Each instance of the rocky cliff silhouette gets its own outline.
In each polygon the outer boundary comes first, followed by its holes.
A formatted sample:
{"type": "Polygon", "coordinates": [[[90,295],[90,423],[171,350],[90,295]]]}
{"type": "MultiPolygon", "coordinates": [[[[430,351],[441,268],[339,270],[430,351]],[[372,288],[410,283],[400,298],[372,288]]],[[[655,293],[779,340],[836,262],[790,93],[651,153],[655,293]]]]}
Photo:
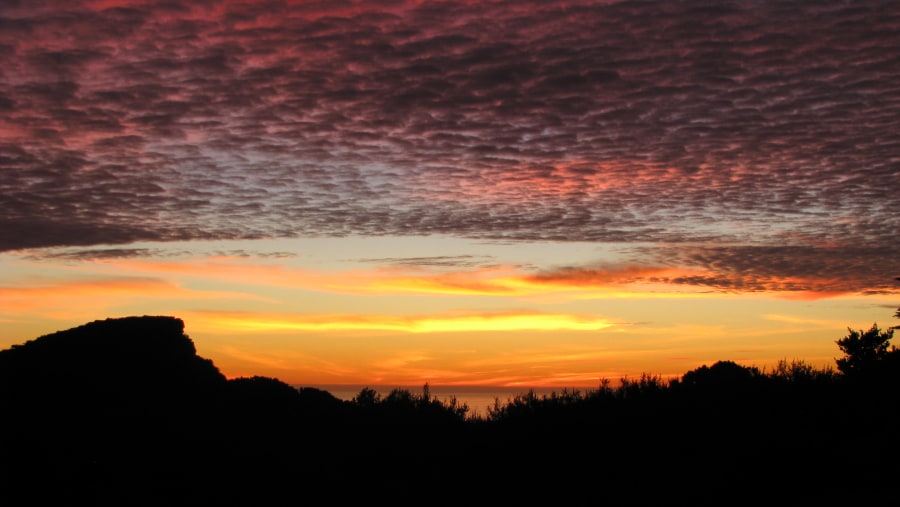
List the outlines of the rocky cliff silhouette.
{"type": "Polygon", "coordinates": [[[115,412],[147,411],[151,408],[188,408],[193,404],[206,402],[225,386],[226,379],[210,360],[198,356],[193,342],[184,332],[184,322],[174,317],[145,316],[100,320],[71,329],[43,336],[0,352],[0,394],[6,403],[40,413],[86,407],[115,412]]]}
{"type": "Polygon", "coordinates": [[[180,319],[166,316],[140,316],[95,321],[72,329],[49,334],[0,352],[0,505],[174,505],[241,504],[246,495],[264,497],[250,492],[270,474],[272,450],[291,429],[302,434],[303,428],[290,425],[314,417],[304,412],[336,413],[342,402],[325,392],[307,389],[303,393],[276,379],[257,377],[227,380],[211,361],[199,356],[180,319]]]}

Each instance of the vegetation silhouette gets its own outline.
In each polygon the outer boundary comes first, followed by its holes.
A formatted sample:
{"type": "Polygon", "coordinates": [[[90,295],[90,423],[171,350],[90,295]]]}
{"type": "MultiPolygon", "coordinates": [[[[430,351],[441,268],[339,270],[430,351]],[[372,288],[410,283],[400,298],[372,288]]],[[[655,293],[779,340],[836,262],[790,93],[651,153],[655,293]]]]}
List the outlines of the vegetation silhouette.
{"type": "Polygon", "coordinates": [[[876,323],[867,331],[860,330],[858,331],[848,328],[849,334],[835,342],[843,352],[845,356],[836,360],[837,367],[841,372],[850,376],[864,375],[879,371],[884,364],[894,360],[897,355],[897,351],[890,343],[894,329],[880,330],[876,323]]]}
{"type": "Polygon", "coordinates": [[[602,380],[596,389],[568,390],[539,396],[530,390],[503,402],[497,399],[484,416],[471,414],[466,404],[434,397],[427,382],[419,394],[396,388],[385,396],[366,386],[349,402],[320,389],[293,387],[275,378],[258,376],[226,379],[211,361],[199,356],[180,319],[164,315],[96,321],[35,339],[0,352],[0,505],[294,505],[325,495],[334,503],[388,501],[394,504],[459,505],[464,491],[478,492],[477,504],[545,503],[576,505],[738,504],[781,503],[843,505],[900,500],[896,484],[900,446],[894,434],[900,422],[900,352],[890,344],[893,330],[853,331],[835,342],[844,356],[836,359],[836,370],[783,359],[770,372],[724,360],[696,368],[673,380],[643,373],[638,379],[602,380]]]}

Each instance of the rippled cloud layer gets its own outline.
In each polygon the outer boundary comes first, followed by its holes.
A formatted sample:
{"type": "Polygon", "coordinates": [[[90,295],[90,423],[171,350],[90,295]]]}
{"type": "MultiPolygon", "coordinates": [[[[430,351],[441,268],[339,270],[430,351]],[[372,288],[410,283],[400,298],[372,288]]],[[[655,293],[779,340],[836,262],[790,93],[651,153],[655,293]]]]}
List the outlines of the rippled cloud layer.
{"type": "Polygon", "coordinates": [[[900,224],[900,4],[886,0],[798,2],[538,1],[434,2],[178,1],[10,1],[0,8],[0,249],[124,244],[136,241],[294,237],[306,235],[450,235],[495,240],[603,241],[666,244],[652,252],[658,266],[679,262],[714,273],[665,281],[754,290],[886,290],[900,269],[895,243],[900,224]]]}

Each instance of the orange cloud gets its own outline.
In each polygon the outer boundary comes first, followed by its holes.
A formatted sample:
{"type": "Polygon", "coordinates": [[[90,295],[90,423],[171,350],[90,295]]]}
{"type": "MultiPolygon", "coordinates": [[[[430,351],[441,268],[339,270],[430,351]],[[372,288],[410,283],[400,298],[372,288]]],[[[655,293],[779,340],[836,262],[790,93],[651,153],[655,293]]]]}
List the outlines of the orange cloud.
{"type": "Polygon", "coordinates": [[[226,291],[192,290],[159,278],[147,277],[109,277],[86,280],[51,281],[47,280],[21,282],[17,285],[0,287],[0,314],[15,315],[34,313],[57,316],[78,314],[88,310],[93,314],[115,305],[120,305],[134,300],[159,299],[171,300],[176,299],[201,300],[230,298],[266,300],[258,296],[244,293],[226,291]]]}
{"type": "MultiPolygon", "coordinates": [[[[662,297],[666,295],[659,281],[685,275],[686,271],[669,268],[629,267],[606,269],[567,269],[538,274],[525,273],[513,266],[504,266],[452,271],[417,268],[382,267],[371,270],[357,270],[318,272],[277,264],[269,265],[248,263],[245,259],[218,257],[180,261],[112,260],[103,262],[119,271],[160,276],[168,274],[182,277],[211,279],[215,281],[284,287],[348,294],[410,294],[525,297],[555,295],[577,299],[607,297],[662,297]],[[655,285],[654,291],[641,290],[640,286],[655,285]]],[[[692,287],[681,285],[672,296],[681,296],[691,292],[692,287]]]]}
{"type": "Polygon", "coordinates": [[[636,266],[624,266],[605,269],[579,268],[568,268],[529,276],[525,278],[531,283],[572,286],[592,286],[631,283],[670,275],[677,270],[667,268],[636,266]]]}
{"type": "Polygon", "coordinates": [[[794,278],[757,277],[746,281],[701,270],[646,266],[617,266],[606,268],[567,268],[531,274],[515,266],[496,266],[452,271],[419,267],[386,267],[338,271],[314,271],[283,264],[260,264],[246,258],[210,257],[173,261],[128,259],[113,259],[93,262],[72,269],[80,273],[103,274],[111,278],[122,277],[124,273],[150,279],[175,278],[180,285],[195,281],[244,286],[249,293],[255,285],[345,294],[407,294],[570,299],[699,298],[712,297],[726,293],[768,293],[791,299],[816,299],[838,296],[840,292],[815,290],[820,285],[813,280],[794,278]]]}

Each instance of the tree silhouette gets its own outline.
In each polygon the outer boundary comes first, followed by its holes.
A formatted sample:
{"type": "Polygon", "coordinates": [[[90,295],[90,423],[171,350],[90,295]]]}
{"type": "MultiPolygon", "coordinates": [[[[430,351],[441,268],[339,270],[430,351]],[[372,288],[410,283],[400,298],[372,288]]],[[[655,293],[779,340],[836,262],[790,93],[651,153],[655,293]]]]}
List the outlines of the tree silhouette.
{"type": "Polygon", "coordinates": [[[835,342],[846,356],[836,360],[837,367],[843,374],[857,374],[867,371],[871,371],[881,361],[887,358],[893,350],[889,342],[893,335],[893,328],[882,330],[875,323],[869,330],[865,331],[848,328],[849,334],[835,342]]]}
{"type": "MultiPolygon", "coordinates": [[[[894,315],[894,317],[900,319],[900,308],[899,306],[894,315]]],[[[900,325],[896,325],[898,326],[894,326],[890,329],[900,329],[900,325]]],[[[899,281],[900,281],[900,277],[897,277],[896,280],[899,281]]]]}
{"type": "Polygon", "coordinates": [[[363,408],[369,408],[374,406],[381,402],[381,398],[377,391],[369,387],[363,387],[360,391],[353,399],[352,402],[363,408]]]}

